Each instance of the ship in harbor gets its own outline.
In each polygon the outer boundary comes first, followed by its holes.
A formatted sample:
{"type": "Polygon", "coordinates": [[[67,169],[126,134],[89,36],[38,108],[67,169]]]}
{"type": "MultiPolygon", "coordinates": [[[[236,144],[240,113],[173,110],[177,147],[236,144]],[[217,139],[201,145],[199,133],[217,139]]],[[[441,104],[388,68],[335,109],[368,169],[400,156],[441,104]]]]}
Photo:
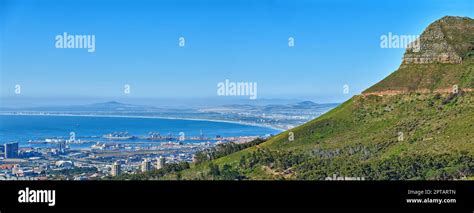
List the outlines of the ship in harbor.
{"type": "Polygon", "coordinates": [[[56,144],[63,143],[67,142],[63,139],[57,138],[47,138],[43,140],[28,140],[28,143],[31,144],[56,144]]]}
{"type": "Polygon", "coordinates": [[[135,139],[136,137],[131,135],[127,132],[114,132],[109,134],[103,135],[103,138],[110,140],[126,140],[135,139]]]}

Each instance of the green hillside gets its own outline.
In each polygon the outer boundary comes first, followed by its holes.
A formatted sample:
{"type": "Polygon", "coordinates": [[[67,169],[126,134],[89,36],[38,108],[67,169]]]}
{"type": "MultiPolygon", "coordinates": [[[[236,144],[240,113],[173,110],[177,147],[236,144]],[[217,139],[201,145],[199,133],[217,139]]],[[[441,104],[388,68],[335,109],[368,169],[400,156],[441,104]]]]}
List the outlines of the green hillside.
{"type": "MultiPolygon", "coordinates": [[[[474,167],[474,96],[470,93],[462,93],[450,99],[451,95],[423,94],[398,95],[387,97],[370,96],[366,97],[360,96],[354,97],[330,112],[306,124],[281,134],[260,145],[218,159],[210,162],[221,167],[228,164],[247,179],[323,179],[329,176],[363,177],[367,179],[449,179],[472,175],[474,167]],[[288,141],[289,131],[294,133],[294,141],[288,141]],[[404,138],[400,138],[402,132],[404,138]],[[407,174],[405,170],[410,170],[407,174]]],[[[181,176],[186,179],[208,179],[213,177],[206,176],[210,163],[203,163],[189,170],[183,171],[181,176]]]]}
{"type": "Polygon", "coordinates": [[[327,113],[305,124],[277,135],[260,144],[211,161],[203,162],[183,171],[170,173],[161,178],[168,179],[291,179],[320,180],[335,176],[382,180],[449,179],[471,179],[474,175],[474,96],[472,90],[474,86],[474,20],[470,18],[454,17],[445,17],[430,25],[421,36],[421,50],[415,53],[411,49],[407,49],[401,67],[385,79],[327,113]],[[452,89],[457,84],[458,92],[452,89]],[[294,135],[294,140],[290,140],[290,135],[294,135]]]}

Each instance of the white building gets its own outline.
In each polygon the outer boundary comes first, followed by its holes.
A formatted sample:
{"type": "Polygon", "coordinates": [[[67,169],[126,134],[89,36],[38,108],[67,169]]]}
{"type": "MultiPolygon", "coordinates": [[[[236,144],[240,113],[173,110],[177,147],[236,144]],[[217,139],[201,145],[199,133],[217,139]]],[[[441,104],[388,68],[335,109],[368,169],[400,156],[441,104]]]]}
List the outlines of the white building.
{"type": "Polygon", "coordinates": [[[157,157],[156,168],[159,169],[163,168],[166,164],[166,159],[161,156],[158,158],[157,157]]]}

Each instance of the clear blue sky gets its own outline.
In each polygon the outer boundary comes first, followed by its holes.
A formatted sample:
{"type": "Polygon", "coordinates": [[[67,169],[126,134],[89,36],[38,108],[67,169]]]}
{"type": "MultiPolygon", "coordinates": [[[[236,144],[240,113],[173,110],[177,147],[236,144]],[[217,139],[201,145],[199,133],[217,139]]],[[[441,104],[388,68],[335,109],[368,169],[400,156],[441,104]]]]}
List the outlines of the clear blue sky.
{"type": "Polygon", "coordinates": [[[397,68],[401,61],[404,49],[383,49],[379,47],[381,35],[389,33],[413,35],[420,34],[428,24],[446,15],[474,17],[473,0],[387,1],[343,1],[247,0],[207,1],[191,0],[169,1],[142,1],[138,0],[118,1],[91,0],[75,1],[45,0],[30,1],[24,0],[4,0],[0,3],[1,49],[1,97],[13,96],[14,84],[21,84],[23,97],[88,96],[123,97],[123,84],[131,84],[133,97],[150,97],[183,98],[216,97],[216,84],[223,80],[258,82],[258,98],[303,98],[321,102],[335,102],[344,100],[382,79],[397,68]],[[96,53],[89,53],[84,49],[55,49],[55,36],[64,32],[75,34],[92,34],[96,36],[96,53]],[[295,37],[295,47],[289,48],[286,43],[289,36],[295,37]],[[183,49],[178,46],[178,39],[182,35],[186,40],[186,45],[183,49]],[[342,94],[342,87],[345,83],[350,86],[350,95],[342,94]]]}

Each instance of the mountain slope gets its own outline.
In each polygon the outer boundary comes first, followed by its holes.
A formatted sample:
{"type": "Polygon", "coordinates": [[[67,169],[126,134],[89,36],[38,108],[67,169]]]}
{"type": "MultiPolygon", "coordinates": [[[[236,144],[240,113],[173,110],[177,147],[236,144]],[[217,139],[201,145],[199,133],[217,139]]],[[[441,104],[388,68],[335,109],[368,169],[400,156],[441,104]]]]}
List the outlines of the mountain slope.
{"type": "Polygon", "coordinates": [[[456,85],[463,88],[474,88],[473,70],[472,63],[474,63],[474,20],[466,17],[453,17],[447,16],[433,23],[420,35],[418,52],[412,48],[408,48],[405,53],[400,68],[385,79],[369,88],[364,93],[374,94],[381,93],[394,93],[419,92],[425,93],[434,92],[450,92],[452,87],[456,85]]]}
{"type": "MultiPolygon", "coordinates": [[[[190,179],[324,179],[331,176],[358,177],[369,179],[393,180],[408,179],[462,179],[474,176],[474,96],[472,90],[474,83],[474,19],[459,17],[445,17],[430,25],[421,36],[421,50],[415,54],[409,48],[405,53],[403,62],[399,69],[386,78],[365,91],[361,95],[355,96],[331,111],[305,124],[282,133],[261,144],[212,161],[200,164],[179,173],[179,178],[190,179]]],[[[177,178],[174,174],[165,177],[169,179],[177,178]]]]}

